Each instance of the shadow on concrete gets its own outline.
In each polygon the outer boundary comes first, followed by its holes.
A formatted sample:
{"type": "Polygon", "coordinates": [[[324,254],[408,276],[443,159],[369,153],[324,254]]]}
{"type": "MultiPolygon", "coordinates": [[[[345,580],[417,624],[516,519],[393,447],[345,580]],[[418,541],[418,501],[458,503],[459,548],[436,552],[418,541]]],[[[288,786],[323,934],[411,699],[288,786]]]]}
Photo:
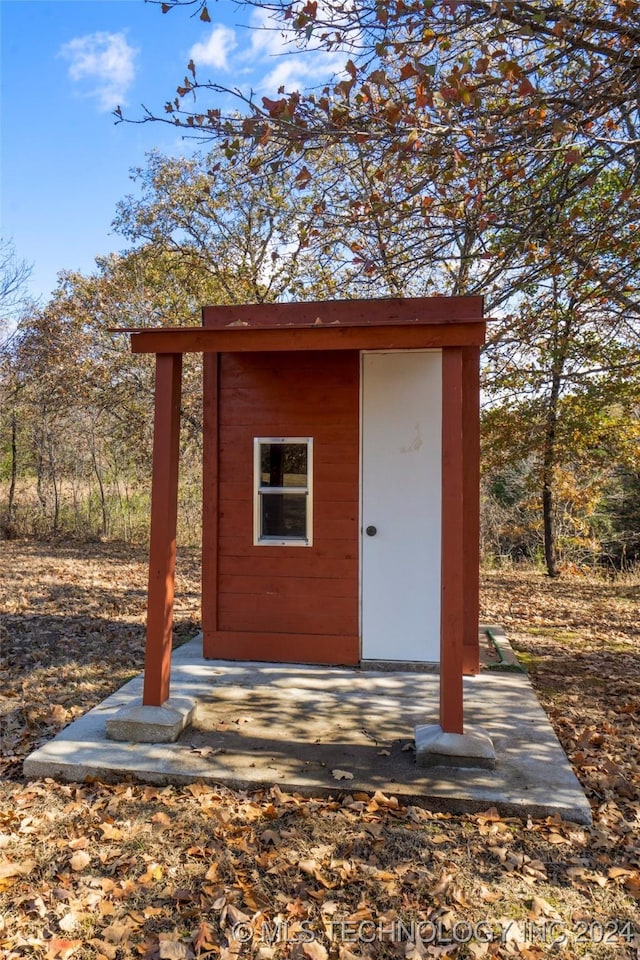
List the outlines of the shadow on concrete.
{"type": "Polygon", "coordinates": [[[308,795],[325,795],[346,790],[382,791],[431,808],[465,812],[496,806],[505,814],[540,816],[556,814],[581,823],[591,822],[589,804],[524,673],[487,671],[465,681],[465,721],[484,728],[493,740],[498,759],[495,770],[416,766],[413,751],[414,725],[436,721],[440,679],[434,674],[203,660],[197,637],[173,653],[171,696],[197,698],[196,722],[173,744],[119,743],[105,739],[105,724],[118,708],[141,697],[142,681],[138,676],[25,760],[24,770],[27,777],[51,776],[67,780],[132,778],[153,783],[201,781],[243,788],[277,785],[308,795]]]}

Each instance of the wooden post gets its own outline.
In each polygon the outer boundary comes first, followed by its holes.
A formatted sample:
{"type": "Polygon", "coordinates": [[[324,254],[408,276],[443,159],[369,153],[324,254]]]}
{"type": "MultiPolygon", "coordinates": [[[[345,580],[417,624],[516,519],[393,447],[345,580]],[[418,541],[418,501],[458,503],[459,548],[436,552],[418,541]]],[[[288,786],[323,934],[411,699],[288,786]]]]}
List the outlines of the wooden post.
{"type": "Polygon", "coordinates": [[[203,657],[210,658],[216,657],[215,638],[218,627],[217,607],[218,601],[218,437],[219,368],[220,358],[218,353],[204,352],[203,357],[203,480],[201,577],[202,577],[201,606],[203,637],[203,657]]]}
{"type": "Polygon", "coordinates": [[[440,675],[440,726],[445,733],[463,733],[463,672],[464,586],[463,465],[463,425],[462,350],[459,346],[442,350],[442,525],[440,675]]]}
{"type": "Polygon", "coordinates": [[[464,573],[463,579],[464,599],[463,659],[463,672],[472,676],[479,672],[479,578],[480,554],[480,347],[473,346],[462,348],[463,424],[463,505],[464,573]]]}
{"type": "Polygon", "coordinates": [[[156,354],[155,411],[153,446],[153,460],[147,622],[143,705],[160,706],[169,698],[173,616],[176,545],[177,501],[181,387],[182,354],[156,354]]]}

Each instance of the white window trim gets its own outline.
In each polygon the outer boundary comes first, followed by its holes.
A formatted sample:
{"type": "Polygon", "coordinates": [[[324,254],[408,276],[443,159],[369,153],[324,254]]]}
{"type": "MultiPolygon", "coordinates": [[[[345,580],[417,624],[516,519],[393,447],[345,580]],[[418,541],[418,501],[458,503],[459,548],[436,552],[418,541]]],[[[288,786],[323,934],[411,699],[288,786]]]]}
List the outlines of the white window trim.
{"type": "Polygon", "coordinates": [[[292,546],[309,547],[313,545],[313,437],[255,437],[254,445],[253,510],[254,514],[253,529],[254,535],[253,544],[257,546],[292,546]],[[275,487],[263,488],[273,493],[284,493],[303,496],[307,497],[306,522],[306,538],[283,538],[261,536],[261,497],[263,489],[260,482],[261,476],[261,463],[260,450],[261,444],[305,444],[307,448],[307,487],[275,487]]]}

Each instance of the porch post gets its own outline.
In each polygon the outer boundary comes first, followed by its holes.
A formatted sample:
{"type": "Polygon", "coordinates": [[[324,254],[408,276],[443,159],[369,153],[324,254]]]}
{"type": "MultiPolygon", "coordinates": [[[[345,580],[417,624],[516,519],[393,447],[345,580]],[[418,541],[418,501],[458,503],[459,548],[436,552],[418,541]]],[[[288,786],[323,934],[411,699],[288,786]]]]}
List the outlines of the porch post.
{"type": "Polygon", "coordinates": [[[473,346],[462,348],[463,430],[463,520],[464,554],[463,584],[464,594],[463,604],[464,616],[463,641],[463,672],[469,676],[479,673],[479,577],[480,553],[480,347],[473,346]]]}
{"type": "Polygon", "coordinates": [[[169,697],[173,617],[176,540],[182,354],[156,354],[155,409],[154,424],[149,573],[143,706],[161,706],[169,697]]]}
{"type": "Polygon", "coordinates": [[[463,734],[463,728],[464,538],[463,509],[463,397],[462,376],[463,370],[462,347],[449,347],[442,350],[442,532],[441,579],[440,687],[440,726],[444,733],[463,734]]]}
{"type": "Polygon", "coordinates": [[[218,596],[218,482],[219,376],[220,354],[206,351],[203,355],[203,481],[201,578],[202,576],[201,604],[203,639],[203,657],[216,658],[216,634],[218,626],[217,604],[218,596]]]}

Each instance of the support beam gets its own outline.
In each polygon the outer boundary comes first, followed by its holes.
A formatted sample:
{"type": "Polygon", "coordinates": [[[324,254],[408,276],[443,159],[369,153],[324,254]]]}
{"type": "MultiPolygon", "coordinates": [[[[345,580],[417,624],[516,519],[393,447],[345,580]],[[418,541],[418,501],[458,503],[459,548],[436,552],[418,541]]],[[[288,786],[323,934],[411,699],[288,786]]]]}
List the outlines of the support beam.
{"type": "Polygon", "coordinates": [[[182,354],[157,354],[156,367],[150,547],[147,619],[143,705],[160,707],[169,697],[174,595],[180,415],[182,354]]]}
{"type": "Polygon", "coordinates": [[[430,324],[340,326],[324,325],[296,328],[258,328],[242,326],[220,330],[199,327],[179,328],[148,328],[130,332],[132,353],[247,352],[273,352],[305,350],[375,350],[439,348],[484,343],[485,325],[481,322],[461,322],[457,323],[430,324]]]}
{"type": "Polygon", "coordinates": [[[215,639],[218,629],[217,605],[218,601],[218,473],[219,447],[218,441],[219,421],[219,374],[220,354],[207,352],[203,356],[203,494],[202,517],[202,602],[203,657],[210,658],[217,656],[215,639]]]}
{"type": "Polygon", "coordinates": [[[463,734],[463,695],[464,557],[463,498],[463,424],[462,349],[458,347],[444,348],[442,355],[442,525],[440,683],[440,726],[444,733],[463,734]]]}
{"type": "Polygon", "coordinates": [[[469,676],[479,673],[479,578],[480,554],[480,349],[476,347],[464,347],[462,351],[463,419],[463,526],[464,548],[463,589],[464,593],[463,672],[469,676]]]}

